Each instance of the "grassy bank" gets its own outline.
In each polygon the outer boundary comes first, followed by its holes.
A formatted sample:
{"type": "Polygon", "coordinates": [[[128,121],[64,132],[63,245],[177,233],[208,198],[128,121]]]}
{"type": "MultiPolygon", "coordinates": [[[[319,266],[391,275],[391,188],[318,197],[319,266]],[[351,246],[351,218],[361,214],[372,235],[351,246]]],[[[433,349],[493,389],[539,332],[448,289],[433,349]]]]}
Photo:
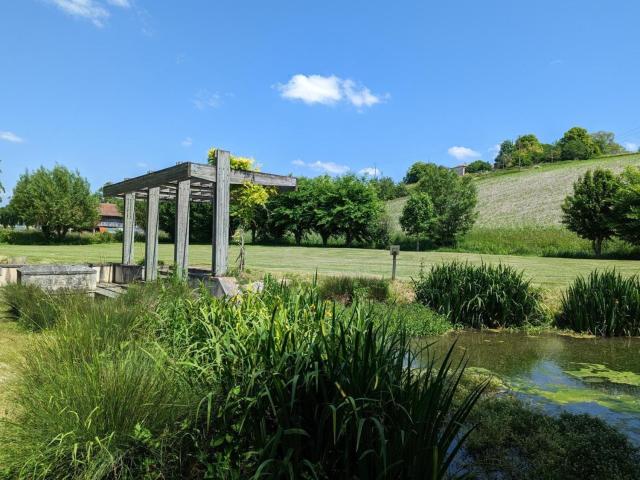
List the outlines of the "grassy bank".
{"type": "MultiPolygon", "coordinates": [[[[382,276],[389,277],[391,270],[391,258],[388,251],[361,249],[260,246],[247,246],[247,267],[255,273],[266,272],[281,274],[296,274],[307,275],[316,271],[321,275],[382,276]]],[[[625,276],[638,273],[638,262],[626,260],[613,260],[549,258],[526,256],[488,255],[448,252],[424,252],[402,251],[398,259],[398,279],[405,280],[416,278],[422,265],[427,266],[455,260],[477,264],[484,262],[493,264],[502,263],[524,271],[526,277],[531,279],[535,285],[553,289],[566,287],[577,275],[587,275],[594,269],[614,268],[625,276]]],[[[0,257],[26,256],[29,262],[46,263],[118,262],[121,258],[121,244],[105,244],[101,245],[67,246],[34,246],[0,245],[0,257]]],[[[190,250],[190,265],[209,267],[211,263],[211,247],[207,245],[191,245],[190,250]]],[[[173,257],[173,245],[161,244],[159,248],[159,259],[171,265],[173,257]]],[[[144,244],[136,244],[135,251],[137,260],[143,259],[144,244]]],[[[237,248],[231,247],[230,261],[237,257],[237,248]]]]}
{"type": "Polygon", "coordinates": [[[11,409],[8,397],[8,386],[11,381],[15,379],[18,365],[22,354],[27,348],[31,335],[9,318],[4,304],[0,295],[0,420],[11,417],[11,409]]]}

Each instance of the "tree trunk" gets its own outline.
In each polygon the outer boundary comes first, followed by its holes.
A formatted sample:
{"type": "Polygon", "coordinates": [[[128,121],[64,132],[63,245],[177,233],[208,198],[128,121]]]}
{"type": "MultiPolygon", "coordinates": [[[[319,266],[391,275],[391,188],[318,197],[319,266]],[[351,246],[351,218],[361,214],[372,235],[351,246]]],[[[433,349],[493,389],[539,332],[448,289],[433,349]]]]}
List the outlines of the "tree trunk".
{"type": "Polygon", "coordinates": [[[421,250],[419,249],[420,243],[420,238],[418,235],[416,238],[416,251],[418,252],[421,250]]]}
{"type": "Polygon", "coordinates": [[[347,232],[345,236],[346,238],[346,246],[349,247],[351,246],[352,242],[353,241],[352,236],[350,232],[347,232]]]}
{"type": "Polygon", "coordinates": [[[602,252],[602,245],[603,239],[601,238],[597,238],[592,241],[592,243],[593,249],[597,257],[600,257],[602,252]]]}
{"type": "Polygon", "coordinates": [[[321,233],[321,235],[323,247],[327,247],[328,241],[330,235],[326,233],[321,233]]]}
{"type": "Polygon", "coordinates": [[[300,246],[301,244],[302,236],[302,232],[298,230],[296,230],[294,234],[295,242],[296,246],[300,246]]]}

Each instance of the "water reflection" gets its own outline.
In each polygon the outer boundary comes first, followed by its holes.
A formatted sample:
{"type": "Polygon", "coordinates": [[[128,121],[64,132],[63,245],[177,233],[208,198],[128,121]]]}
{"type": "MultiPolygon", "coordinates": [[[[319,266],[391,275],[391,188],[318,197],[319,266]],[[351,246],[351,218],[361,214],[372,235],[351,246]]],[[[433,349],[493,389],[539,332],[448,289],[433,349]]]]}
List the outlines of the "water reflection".
{"type": "Polygon", "coordinates": [[[429,350],[438,357],[442,357],[454,342],[456,354],[466,354],[470,366],[489,370],[502,379],[508,387],[521,397],[532,400],[551,413],[557,413],[563,409],[575,413],[588,413],[599,416],[627,433],[636,443],[640,444],[640,338],[615,338],[611,339],[593,338],[577,338],[552,334],[532,336],[520,333],[470,332],[463,331],[427,341],[435,342],[429,350]]]}

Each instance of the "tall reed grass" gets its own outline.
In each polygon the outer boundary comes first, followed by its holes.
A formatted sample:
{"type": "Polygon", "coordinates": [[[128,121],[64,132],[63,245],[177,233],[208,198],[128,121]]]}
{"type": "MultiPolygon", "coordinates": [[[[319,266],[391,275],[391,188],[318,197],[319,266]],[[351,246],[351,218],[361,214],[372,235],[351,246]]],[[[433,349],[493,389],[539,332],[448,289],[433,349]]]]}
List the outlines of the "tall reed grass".
{"type": "Polygon", "coordinates": [[[421,271],[419,278],[414,283],[416,300],[440,313],[448,316],[451,321],[475,328],[489,327],[494,328],[518,326],[541,323],[545,316],[539,292],[532,287],[529,280],[524,279],[523,274],[506,265],[473,265],[465,263],[453,262],[434,266],[428,271],[421,271]]]}
{"type": "Polygon", "coordinates": [[[588,332],[596,335],[609,336],[640,335],[640,281],[637,276],[623,278],[616,270],[606,270],[602,272],[595,270],[587,278],[578,277],[562,296],[560,312],[557,319],[557,325],[562,328],[568,328],[580,332],[588,332]]]}

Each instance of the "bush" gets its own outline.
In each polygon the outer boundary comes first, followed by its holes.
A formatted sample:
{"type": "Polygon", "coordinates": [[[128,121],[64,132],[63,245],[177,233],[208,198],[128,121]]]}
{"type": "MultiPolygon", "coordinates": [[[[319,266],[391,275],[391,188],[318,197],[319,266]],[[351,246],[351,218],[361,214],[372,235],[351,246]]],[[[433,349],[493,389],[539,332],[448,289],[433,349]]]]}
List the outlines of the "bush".
{"type": "Polygon", "coordinates": [[[596,335],[610,336],[631,335],[640,335],[640,280],[636,277],[624,278],[614,270],[600,272],[595,270],[586,279],[579,276],[562,296],[561,309],[557,321],[558,326],[580,332],[589,332],[596,335]]]}
{"type": "Polygon", "coordinates": [[[360,277],[336,276],[334,277],[327,277],[319,281],[318,290],[321,298],[327,300],[333,300],[348,304],[352,303],[356,296],[381,302],[386,301],[389,297],[390,293],[389,280],[383,279],[360,277]]]}
{"type": "Polygon", "coordinates": [[[480,160],[476,160],[467,165],[466,170],[467,173],[479,173],[492,171],[493,169],[492,165],[488,162],[480,160]]]}
{"type": "Polygon", "coordinates": [[[451,330],[453,326],[446,316],[436,313],[431,309],[417,303],[401,304],[387,304],[372,302],[370,307],[374,316],[382,322],[387,322],[390,328],[404,330],[410,337],[420,337],[441,335],[451,330]]]}
{"type": "Polygon", "coordinates": [[[421,271],[419,279],[414,284],[417,301],[448,317],[451,321],[475,328],[488,327],[493,328],[519,326],[540,323],[544,318],[539,292],[532,288],[529,281],[523,278],[523,274],[508,266],[482,264],[478,266],[454,262],[435,266],[427,272],[421,271]]]}
{"type": "Polygon", "coordinates": [[[469,469],[474,478],[499,478],[507,480],[544,479],[553,480],[640,479],[640,453],[625,436],[599,419],[591,416],[564,413],[557,417],[552,417],[511,398],[484,400],[474,411],[471,418],[480,425],[470,436],[467,449],[471,462],[469,469]]]}

